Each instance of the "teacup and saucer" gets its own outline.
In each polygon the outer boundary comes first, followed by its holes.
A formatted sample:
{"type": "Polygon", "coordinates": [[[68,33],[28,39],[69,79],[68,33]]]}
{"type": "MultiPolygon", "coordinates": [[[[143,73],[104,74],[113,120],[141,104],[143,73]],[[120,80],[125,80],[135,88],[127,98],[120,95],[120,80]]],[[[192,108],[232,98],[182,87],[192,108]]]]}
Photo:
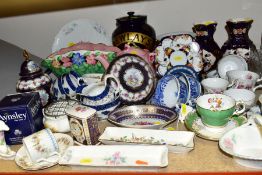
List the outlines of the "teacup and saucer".
{"type": "Polygon", "coordinates": [[[247,121],[244,116],[238,116],[245,111],[245,105],[241,102],[237,102],[232,98],[228,96],[221,94],[207,94],[199,97],[196,101],[196,111],[193,112],[187,115],[185,122],[187,128],[195,132],[197,136],[210,140],[218,141],[221,136],[227,131],[241,125],[247,121]]]}

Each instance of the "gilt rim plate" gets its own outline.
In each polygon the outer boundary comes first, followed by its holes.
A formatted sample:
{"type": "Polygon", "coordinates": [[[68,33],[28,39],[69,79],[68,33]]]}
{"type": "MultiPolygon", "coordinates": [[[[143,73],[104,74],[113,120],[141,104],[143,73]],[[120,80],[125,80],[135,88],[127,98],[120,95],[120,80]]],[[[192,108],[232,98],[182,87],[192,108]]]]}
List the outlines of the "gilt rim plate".
{"type": "MultiPolygon", "coordinates": [[[[152,66],[146,61],[140,57],[136,55],[132,54],[125,54],[120,56],[111,62],[110,66],[107,70],[107,74],[110,74],[118,79],[120,84],[119,86],[120,93],[120,97],[121,101],[125,104],[134,104],[143,103],[147,102],[153,93],[154,89],[156,85],[156,81],[155,72],[152,66]]],[[[111,80],[111,85],[115,88],[117,88],[115,83],[111,80]]]]}

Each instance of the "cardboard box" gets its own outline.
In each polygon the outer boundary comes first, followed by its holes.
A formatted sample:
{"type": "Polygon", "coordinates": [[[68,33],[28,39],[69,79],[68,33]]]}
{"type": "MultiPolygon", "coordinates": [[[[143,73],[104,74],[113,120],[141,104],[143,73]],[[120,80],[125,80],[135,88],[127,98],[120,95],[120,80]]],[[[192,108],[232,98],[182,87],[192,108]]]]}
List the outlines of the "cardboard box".
{"type": "Polygon", "coordinates": [[[35,132],[43,129],[43,120],[42,107],[40,97],[38,92],[32,92],[28,93],[23,93],[8,95],[3,98],[0,102],[0,120],[4,121],[11,130],[5,132],[5,137],[7,145],[17,144],[21,144],[23,137],[30,135],[35,132]]]}

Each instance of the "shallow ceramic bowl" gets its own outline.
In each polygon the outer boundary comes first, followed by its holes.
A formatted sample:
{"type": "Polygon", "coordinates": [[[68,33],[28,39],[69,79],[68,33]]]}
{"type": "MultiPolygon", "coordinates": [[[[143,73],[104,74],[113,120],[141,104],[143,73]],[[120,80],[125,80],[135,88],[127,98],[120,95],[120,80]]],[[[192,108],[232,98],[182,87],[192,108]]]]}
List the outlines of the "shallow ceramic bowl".
{"type": "Polygon", "coordinates": [[[167,125],[176,120],[178,116],[175,112],[167,108],[151,105],[135,105],[131,106],[128,106],[117,109],[110,113],[108,117],[108,120],[114,124],[119,126],[131,128],[152,129],[158,129],[162,128],[167,125]]]}

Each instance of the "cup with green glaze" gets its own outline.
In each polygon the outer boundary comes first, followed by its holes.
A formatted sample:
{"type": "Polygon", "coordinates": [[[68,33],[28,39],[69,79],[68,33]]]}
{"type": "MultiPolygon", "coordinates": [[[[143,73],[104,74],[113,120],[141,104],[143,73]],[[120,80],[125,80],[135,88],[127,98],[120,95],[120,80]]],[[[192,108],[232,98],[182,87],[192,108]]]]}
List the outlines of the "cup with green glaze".
{"type": "Polygon", "coordinates": [[[244,112],[245,110],[245,106],[244,102],[239,101],[239,102],[236,101],[231,97],[221,94],[207,94],[201,96],[197,98],[196,103],[196,109],[198,113],[201,117],[203,124],[209,127],[223,127],[227,124],[229,120],[232,115],[238,115],[244,112]]]}

